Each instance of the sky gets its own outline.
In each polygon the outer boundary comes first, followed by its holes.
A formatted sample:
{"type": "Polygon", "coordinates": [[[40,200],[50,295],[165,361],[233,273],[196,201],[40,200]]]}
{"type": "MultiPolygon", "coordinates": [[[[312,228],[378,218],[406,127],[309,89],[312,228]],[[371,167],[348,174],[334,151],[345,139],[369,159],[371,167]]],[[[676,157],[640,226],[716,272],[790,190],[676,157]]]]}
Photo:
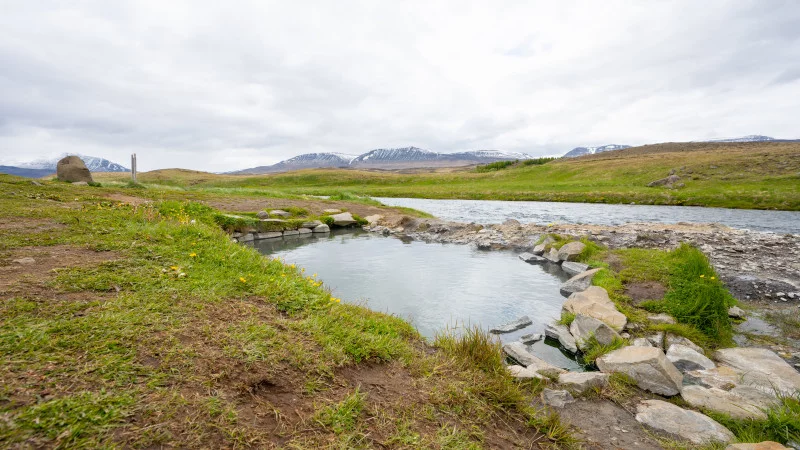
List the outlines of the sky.
{"type": "Polygon", "coordinates": [[[795,0],[551,1],[248,1],[164,0],[34,1],[0,0],[0,163],[26,161],[71,152],[103,157],[127,166],[132,152],[137,152],[139,170],[174,167],[221,172],[269,164],[303,153],[337,152],[357,155],[376,148],[415,146],[438,152],[489,149],[527,152],[532,155],[560,155],[576,146],[699,140],[755,134],[800,139],[800,2],[795,0]]]}

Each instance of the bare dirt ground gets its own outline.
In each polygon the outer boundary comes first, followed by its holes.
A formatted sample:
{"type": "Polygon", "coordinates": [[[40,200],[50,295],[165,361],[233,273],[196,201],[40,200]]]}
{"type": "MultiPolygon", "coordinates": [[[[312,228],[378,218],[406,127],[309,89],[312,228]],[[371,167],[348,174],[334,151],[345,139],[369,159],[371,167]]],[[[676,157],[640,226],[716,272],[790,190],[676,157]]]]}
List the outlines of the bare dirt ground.
{"type": "Polygon", "coordinates": [[[663,448],[635,419],[634,414],[622,407],[608,400],[600,399],[589,400],[579,399],[575,402],[567,405],[558,411],[563,419],[577,428],[579,436],[585,440],[585,448],[595,450],[640,449],[644,450],[659,449],[663,448]]]}

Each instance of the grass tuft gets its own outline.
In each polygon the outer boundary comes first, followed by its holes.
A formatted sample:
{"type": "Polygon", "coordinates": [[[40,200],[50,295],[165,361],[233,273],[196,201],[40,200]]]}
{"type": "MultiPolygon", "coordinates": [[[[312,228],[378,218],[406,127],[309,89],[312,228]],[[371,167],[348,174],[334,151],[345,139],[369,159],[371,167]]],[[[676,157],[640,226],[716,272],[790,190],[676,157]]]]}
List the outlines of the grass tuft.
{"type": "Polygon", "coordinates": [[[318,411],[315,417],[316,422],[338,434],[355,430],[358,418],[362,412],[365,405],[366,394],[361,392],[357,387],[354,392],[337,404],[328,406],[318,411]]]}

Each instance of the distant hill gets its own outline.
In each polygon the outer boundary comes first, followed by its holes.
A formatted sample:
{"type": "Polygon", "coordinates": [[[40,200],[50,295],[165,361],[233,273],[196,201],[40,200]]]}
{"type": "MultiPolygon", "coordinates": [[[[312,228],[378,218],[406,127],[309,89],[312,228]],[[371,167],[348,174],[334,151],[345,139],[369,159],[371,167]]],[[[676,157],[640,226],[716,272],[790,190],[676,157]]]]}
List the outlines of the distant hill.
{"type": "Polygon", "coordinates": [[[760,135],[749,135],[735,138],[711,139],[713,140],[701,141],[702,142],[714,142],[727,143],[750,142],[756,142],[775,141],[776,139],[768,136],[760,135]]]}
{"type": "Polygon", "coordinates": [[[11,166],[0,165],[0,173],[19,176],[23,177],[34,178],[39,178],[47,176],[53,174],[55,174],[55,170],[45,169],[33,169],[11,166]]]}
{"type": "Polygon", "coordinates": [[[25,163],[18,164],[16,167],[28,169],[35,169],[48,170],[55,174],[58,161],[67,156],[77,156],[83,160],[89,170],[93,172],[129,172],[129,169],[121,165],[100,157],[91,156],[71,153],[63,153],[57,157],[46,159],[41,159],[25,163]]]}
{"type": "Polygon", "coordinates": [[[403,169],[435,167],[454,167],[488,163],[504,160],[527,159],[533,158],[525,153],[507,152],[495,150],[480,150],[451,153],[439,153],[413,147],[376,149],[357,156],[334,153],[313,153],[301,155],[280,162],[270,166],[260,166],[233,172],[230,174],[258,174],[284,172],[294,170],[314,168],[351,168],[374,169],[403,169]]]}
{"type": "Polygon", "coordinates": [[[607,144],[607,145],[592,147],[577,147],[564,154],[563,157],[568,158],[577,157],[581,156],[588,155],[610,151],[626,149],[632,147],[629,145],[607,144]]]}

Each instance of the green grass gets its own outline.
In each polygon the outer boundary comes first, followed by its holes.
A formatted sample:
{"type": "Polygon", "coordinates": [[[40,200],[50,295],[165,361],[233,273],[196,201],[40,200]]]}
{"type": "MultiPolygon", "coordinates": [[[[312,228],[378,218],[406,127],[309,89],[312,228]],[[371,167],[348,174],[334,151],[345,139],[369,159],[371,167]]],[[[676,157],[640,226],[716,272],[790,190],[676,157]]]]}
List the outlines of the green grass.
{"type": "Polygon", "coordinates": [[[615,338],[610,344],[606,345],[601,344],[593,334],[586,340],[585,344],[586,348],[583,352],[583,360],[585,364],[593,364],[600,357],[612,351],[619,349],[628,345],[628,343],[625,339],[619,338],[615,338]]]}
{"type": "Polygon", "coordinates": [[[781,397],[779,405],[766,411],[768,418],[761,420],[749,420],[733,419],[729,416],[711,411],[705,411],[708,415],[733,432],[739,442],[752,443],[767,441],[773,441],[785,444],[792,442],[800,442],[800,397],[781,397]]]}
{"type": "Polygon", "coordinates": [[[353,393],[349,395],[339,403],[322,408],[315,416],[315,420],[322,425],[329,428],[337,434],[354,430],[359,416],[363,412],[366,395],[357,388],[353,393]]]}
{"type": "Polygon", "coordinates": [[[556,321],[556,324],[563,325],[569,327],[576,317],[576,314],[568,311],[564,311],[562,310],[560,318],[556,321]]]}

